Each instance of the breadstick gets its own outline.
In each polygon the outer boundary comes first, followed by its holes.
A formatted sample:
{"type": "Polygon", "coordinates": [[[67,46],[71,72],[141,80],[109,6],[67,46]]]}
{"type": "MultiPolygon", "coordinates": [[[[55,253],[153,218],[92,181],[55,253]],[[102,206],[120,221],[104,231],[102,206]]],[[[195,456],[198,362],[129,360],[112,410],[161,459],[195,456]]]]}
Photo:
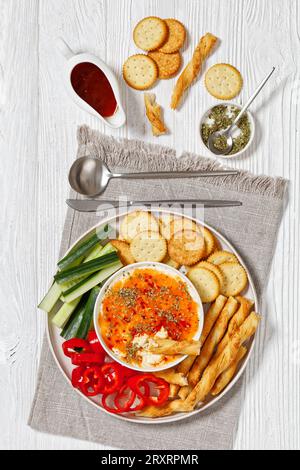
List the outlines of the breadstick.
{"type": "MultiPolygon", "coordinates": [[[[201,347],[205,342],[214,325],[217,320],[227,301],[226,297],[220,294],[215,301],[210,307],[205,316],[204,324],[200,340],[201,347]]],[[[191,356],[177,366],[177,370],[187,375],[194,363],[196,359],[191,356]]],[[[178,387],[177,393],[180,398],[185,399],[191,389],[187,386],[185,386],[180,389],[180,391],[178,387]]]]}
{"type": "Polygon", "coordinates": [[[166,133],[167,130],[161,116],[161,108],[156,102],[156,98],[155,94],[151,93],[144,93],[144,99],[146,110],[146,114],[152,126],[152,131],[154,136],[158,136],[166,133]]]}
{"type": "Polygon", "coordinates": [[[217,345],[225,334],[229,321],[232,317],[236,311],[239,305],[237,301],[234,297],[230,297],[227,302],[215,324],[204,344],[199,357],[195,361],[188,376],[189,385],[192,389],[196,385],[200,378],[203,372],[213,355],[215,349],[217,345]]]}
{"type": "Polygon", "coordinates": [[[147,350],[156,354],[176,355],[179,354],[185,355],[196,356],[200,353],[200,341],[187,340],[179,341],[175,341],[171,339],[165,339],[155,338],[155,341],[147,346],[147,350]]]}
{"type": "Polygon", "coordinates": [[[225,348],[220,355],[214,357],[205,370],[199,382],[185,400],[182,409],[186,405],[187,409],[193,408],[199,403],[203,401],[212,388],[217,379],[232,363],[236,357],[242,344],[254,334],[257,328],[260,319],[259,315],[253,312],[246,319],[243,323],[233,335],[225,348]]]}
{"type": "Polygon", "coordinates": [[[232,364],[219,376],[213,387],[210,393],[214,396],[218,395],[227,386],[235,374],[236,371],[239,363],[245,355],[247,352],[247,350],[243,345],[239,350],[236,358],[232,364]]]}
{"type": "Polygon", "coordinates": [[[229,323],[227,332],[219,344],[217,348],[216,354],[220,354],[227,344],[230,338],[234,332],[243,322],[249,314],[254,304],[254,302],[248,299],[241,296],[237,296],[236,299],[241,303],[239,308],[229,323]]]}
{"type": "Polygon", "coordinates": [[[184,92],[189,88],[194,80],[200,72],[202,64],[208,56],[212,50],[217,40],[215,36],[210,33],[206,33],[201,39],[195,50],[191,61],[187,65],[182,73],[178,79],[174,89],[171,101],[171,108],[176,109],[180,102],[184,92]]]}
{"type": "Polygon", "coordinates": [[[172,384],[170,384],[169,400],[170,399],[177,398],[178,396],[178,391],[180,388],[180,386],[172,384]]]}
{"type": "Polygon", "coordinates": [[[155,376],[163,379],[170,384],[179,385],[179,386],[183,386],[187,385],[188,382],[186,377],[181,373],[176,372],[175,369],[176,368],[172,368],[167,370],[154,373],[155,376]]]}

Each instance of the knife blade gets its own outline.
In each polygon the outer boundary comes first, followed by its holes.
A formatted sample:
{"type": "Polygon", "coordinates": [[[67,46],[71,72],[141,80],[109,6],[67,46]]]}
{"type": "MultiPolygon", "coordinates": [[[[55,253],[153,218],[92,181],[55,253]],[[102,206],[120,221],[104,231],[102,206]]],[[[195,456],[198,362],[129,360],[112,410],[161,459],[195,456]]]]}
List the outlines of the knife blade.
{"type": "Polygon", "coordinates": [[[186,205],[190,205],[195,206],[200,205],[205,208],[228,207],[235,207],[242,206],[242,202],[238,201],[222,200],[197,199],[175,200],[130,201],[120,201],[104,199],[98,200],[87,199],[83,200],[67,199],[66,202],[69,207],[80,212],[98,212],[103,210],[107,210],[111,208],[123,208],[137,206],[143,206],[152,205],[156,206],[165,205],[174,205],[176,204],[181,206],[186,205]]]}

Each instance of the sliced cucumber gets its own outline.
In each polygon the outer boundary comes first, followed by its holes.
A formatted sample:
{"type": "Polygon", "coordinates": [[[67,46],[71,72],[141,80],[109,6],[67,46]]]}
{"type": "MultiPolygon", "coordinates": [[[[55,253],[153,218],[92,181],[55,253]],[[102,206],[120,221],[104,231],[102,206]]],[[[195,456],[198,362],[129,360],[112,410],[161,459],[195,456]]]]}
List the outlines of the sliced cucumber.
{"type": "Polygon", "coordinates": [[[87,262],[97,258],[113,252],[117,252],[116,248],[115,248],[109,243],[107,243],[103,248],[103,246],[99,244],[99,245],[95,247],[85,260],[84,262],[87,262]]]}
{"type": "Polygon", "coordinates": [[[100,229],[97,229],[96,233],[92,233],[86,240],[81,243],[76,247],[67,255],[63,259],[58,262],[58,266],[60,270],[64,270],[70,267],[76,260],[80,259],[84,256],[87,256],[90,251],[100,242],[108,238],[110,233],[113,229],[108,225],[106,225],[100,229]]]}
{"type": "Polygon", "coordinates": [[[59,284],[63,284],[67,283],[71,281],[79,280],[86,276],[86,277],[102,269],[104,269],[113,262],[115,262],[119,259],[117,253],[113,252],[85,263],[84,263],[77,267],[75,267],[58,272],[54,277],[55,281],[59,284]]]}
{"type": "Polygon", "coordinates": [[[38,306],[38,308],[46,312],[46,313],[50,313],[59,299],[62,293],[62,290],[60,286],[55,282],[53,284],[44,298],[38,306]]]}
{"type": "Polygon", "coordinates": [[[94,287],[91,291],[87,302],[85,308],[84,314],[82,318],[82,320],[78,327],[78,331],[77,332],[76,337],[84,339],[86,339],[87,336],[92,322],[94,309],[95,304],[100,291],[100,287],[94,287]]]}
{"type": "Polygon", "coordinates": [[[64,303],[60,309],[51,320],[53,324],[57,326],[59,328],[63,328],[66,323],[69,319],[70,317],[77,307],[81,299],[81,297],[76,298],[73,302],[68,303],[64,303]]]}
{"type": "Polygon", "coordinates": [[[99,272],[93,275],[87,279],[78,284],[78,286],[72,289],[72,291],[68,293],[64,293],[61,297],[61,300],[68,303],[76,299],[106,280],[109,277],[117,271],[122,268],[123,264],[119,261],[99,272]]]}
{"type": "Polygon", "coordinates": [[[63,329],[62,333],[61,331],[61,336],[67,340],[77,337],[77,333],[80,325],[81,325],[82,319],[84,315],[86,305],[88,298],[88,294],[84,295],[86,296],[80,297],[80,301],[77,307],[71,316],[63,329]]]}

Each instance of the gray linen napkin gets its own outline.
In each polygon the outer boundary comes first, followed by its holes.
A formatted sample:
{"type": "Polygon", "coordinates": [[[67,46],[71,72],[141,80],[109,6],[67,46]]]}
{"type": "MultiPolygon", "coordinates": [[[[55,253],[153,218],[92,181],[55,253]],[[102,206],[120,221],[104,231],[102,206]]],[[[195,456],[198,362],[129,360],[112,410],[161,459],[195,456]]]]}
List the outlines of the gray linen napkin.
{"type": "MultiPolygon", "coordinates": [[[[241,379],[228,394],[210,409],[196,416],[179,422],[160,425],[147,425],[124,422],[106,415],[81,399],[65,380],[56,365],[45,339],[41,358],[37,386],[28,425],[39,431],[93,441],[115,448],[155,450],[212,449],[231,449],[241,407],[241,379]]],[[[264,176],[256,176],[242,171],[239,175],[219,178],[199,179],[141,181],[137,182],[116,180],[111,182],[104,197],[115,199],[124,194],[130,199],[211,198],[240,200],[244,203],[241,208],[211,209],[205,211],[205,222],[216,228],[231,241],[250,268],[260,298],[265,286],[276,242],[276,237],[283,211],[284,197],[287,182],[280,178],[272,178],[264,176]]],[[[125,171],[216,169],[220,166],[216,161],[185,153],[179,160],[174,150],[168,148],[132,140],[117,140],[83,126],[78,131],[79,150],[78,156],[90,155],[101,156],[107,163],[111,169],[125,171]]],[[[100,221],[96,215],[82,214],[68,210],[62,239],[61,254],[65,252],[69,245],[88,229],[100,221]]]]}

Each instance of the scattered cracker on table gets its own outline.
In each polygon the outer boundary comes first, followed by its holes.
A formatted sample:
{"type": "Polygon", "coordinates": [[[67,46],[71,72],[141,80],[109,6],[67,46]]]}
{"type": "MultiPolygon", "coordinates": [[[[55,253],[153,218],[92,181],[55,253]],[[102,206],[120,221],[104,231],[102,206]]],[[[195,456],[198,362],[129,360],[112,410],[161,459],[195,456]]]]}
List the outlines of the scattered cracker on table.
{"type": "Polygon", "coordinates": [[[194,267],[188,272],[187,276],[194,285],[198,292],[203,303],[213,302],[217,298],[220,293],[220,286],[219,281],[216,275],[211,271],[203,267],[194,267]]]}
{"type": "Polygon", "coordinates": [[[225,64],[217,64],[213,66],[206,72],[205,79],[205,85],[208,92],[213,96],[218,99],[229,100],[233,98],[239,94],[242,88],[243,82],[242,77],[240,73],[236,68],[229,64],[225,64]]]}
{"type": "Polygon", "coordinates": [[[168,37],[165,43],[159,48],[159,52],[161,52],[169,54],[178,51],[183,45],[185,41],[186,35],[186,30],[183,24],[177,20],[172,18],[173,19],[164,19],[168,27],[168,37]]]}
{"type": "Polygon", "coordinates": [[[151,213],[143,211],[135,211],[126,215],[123,220],[121,224],[120,230],[120,234],[122,239],[129,243],[133,240],[138,233],[148,231],[155,232],[159,232],[159,225],[155,217],[151,213]]]}
{"type": "Polygon", "coordinates": [[[179,52],[176,52],[171,54],[167,54],[157,51],[148,52],[148,56],[152,58],[156,63],[158,67],[159,79],[169,79],[177,73],[180,68],[181,64],[181,56],[179,52]]]}
{"type": "Polygon", "coordinates": [[[147,231],[147,232],[138,233],[131,243],[130,247],[131,253],[134,258],[136,262],[148,261],[157,262],[161,262],[165,257],[167,253],[167,243],[165,239],[161,236],[159,232],[151,232],[147,231]]]}
{"type": "Polygon", "coordinates": [[[144,54],[137,54],[132,56],[127,59],[123,66],[123,77],[127,84],[131,87],[137,90],[144,90],[150,88],[156,81],[158,77],[158,68],[155,61],[148,56],[144,54]]]}
{"type": "Polygon", "coordinates": [[[224,281],[221,287],[221,293],[226,296],[235,296],[242,292],[246,287],[248,283],[248,279],[247,274],[245,270],[241,265],[234,262],[226,262],[219,265],[219,267],[224,277],[224,281]]]}
{"type": "Polygon", "coordinates": [[[133,34],[133,38],[136,46],[145,51],[149,51],[157,49],[164,44],[167,39],[169,33],[167,23],[160,18],[152,16],[143,19],[137,24],[134,30],[133,34]]]}
{"type": "Polygon", "coordinates": [[[174,233],[170,240],[168,244],[168,251],[170,258],[179,263],[180,265],[191,266],[197,263],[202,258],[205,253],[205,244],[203,236],[198,232],[191,230],[183,230],[183,231],[174,233]]]}

